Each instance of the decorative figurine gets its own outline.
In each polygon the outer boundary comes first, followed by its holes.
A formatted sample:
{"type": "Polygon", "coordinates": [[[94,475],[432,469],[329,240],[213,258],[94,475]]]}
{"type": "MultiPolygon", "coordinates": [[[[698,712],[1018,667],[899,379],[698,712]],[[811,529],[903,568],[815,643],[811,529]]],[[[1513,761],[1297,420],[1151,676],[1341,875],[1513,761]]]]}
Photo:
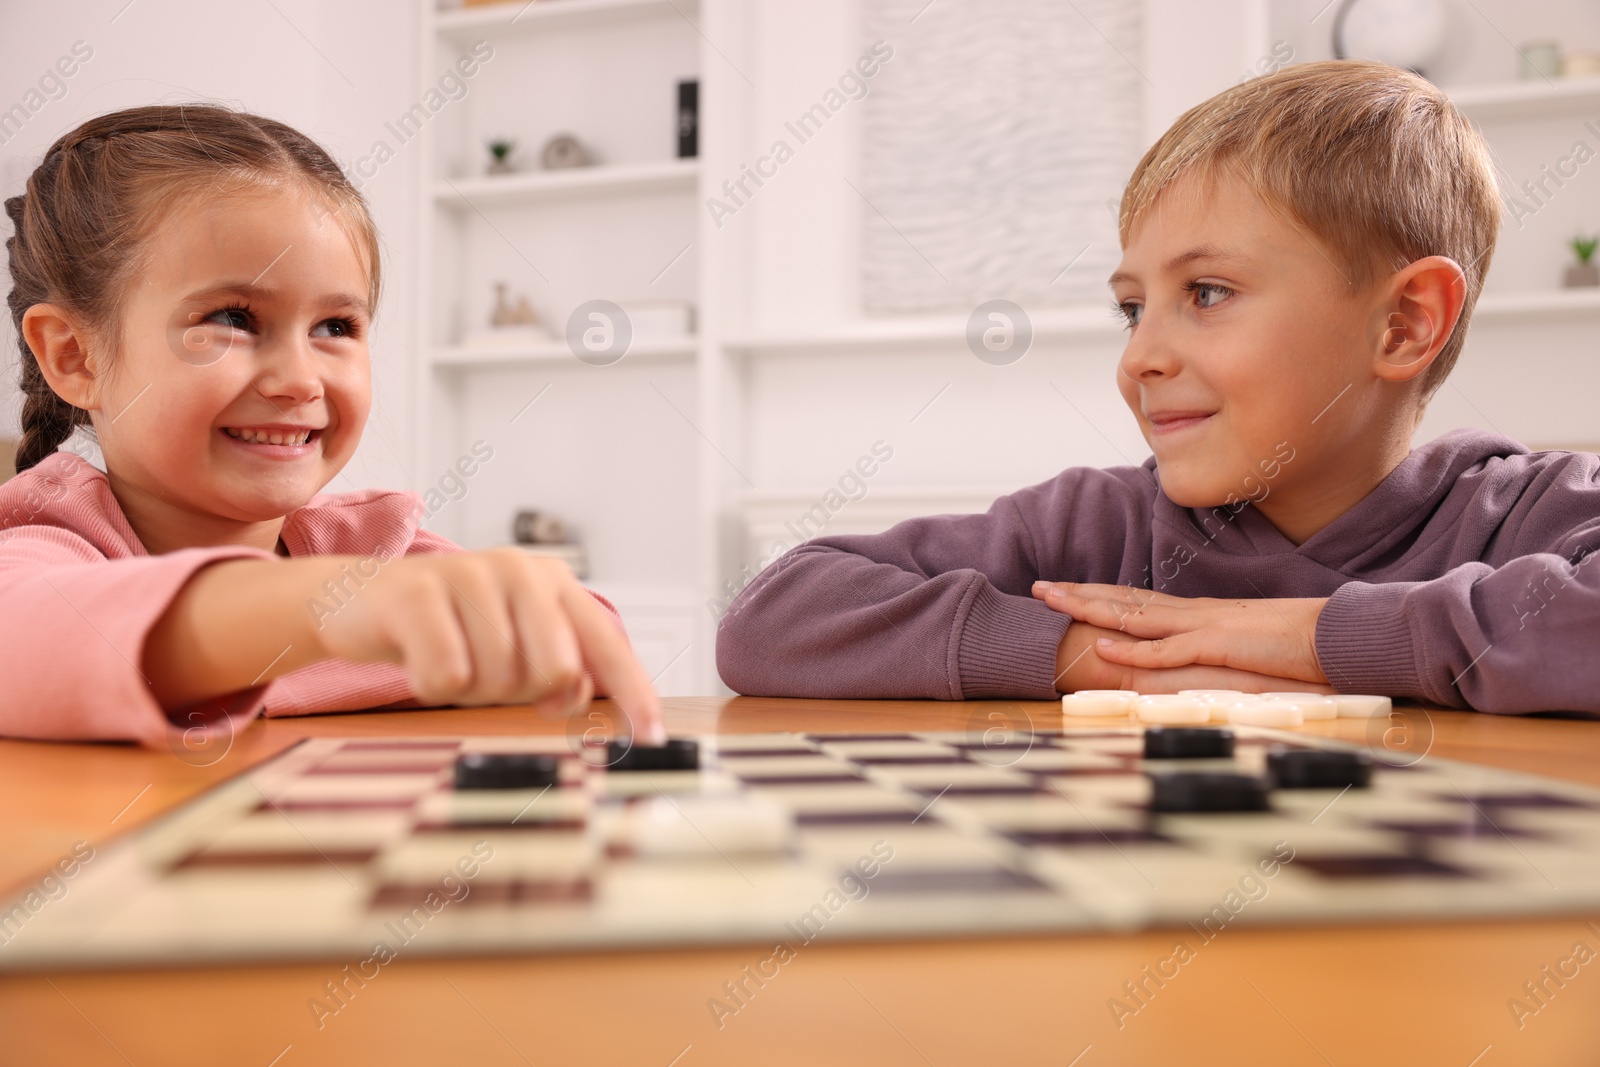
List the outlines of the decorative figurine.
{"type": "Polygon", "coordinates": [[[521,544],[568,544],[568,534],[564,523],[556,516],[535,511],[519,511],[514,515],[513,536],[515,542],[521,544]]]}
{"type": "Polygon", "coordinates": [[[576,138],[569,134],[558,134],[550,139],[543,148],[541,158],[544,169],[565,169],[589,165],[592,161],[588,152],[576,138]]]}
{"type": "Polygon", "coordinates": [[[575,577],[581,579],[589,577],[589,562],[583,546],[572,539],[570,532],[560,518],[547,513],[527,510],[515,513],[513,521],[513,538],[518,547],[527,554],[544,558],[561,560],[571,569],[575,577]]]}
{"type": "Polygon", "coordinates": [[[540,326],[540,320],[526,295],[519,295],[514,304],[508,299],[508,285],[503,282],[495,282],[495,303],[490,316],[490,325],[497,329],[535,327],[540,326]]]}

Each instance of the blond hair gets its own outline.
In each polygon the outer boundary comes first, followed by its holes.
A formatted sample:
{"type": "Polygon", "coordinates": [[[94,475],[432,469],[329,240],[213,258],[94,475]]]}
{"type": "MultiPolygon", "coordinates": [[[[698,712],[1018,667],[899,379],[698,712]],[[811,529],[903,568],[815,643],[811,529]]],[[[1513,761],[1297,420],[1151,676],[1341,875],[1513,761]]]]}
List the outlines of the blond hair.
{"type": "Polygon", "coordinates": [[[1134,227],[1173,181],[1192,172],[1206,182],[1225,174],[1239,179],[1318,240],[1351,285],[1363,284],[1425,256],[1445,255],[1462,266],[1466,291],[1461,315],[1448,341],[1422,379],[1424,400],[1440,386],[1458,358],[1498,233],[1500,208],[1490,155],[1482,138],[1442,91],[1419,76],[1378,62],[1328,61],[1297,65],[1232,87],[1182,114],[1136,165],[1120,204],[1119,237],[1125,248],[1134,227]]]}

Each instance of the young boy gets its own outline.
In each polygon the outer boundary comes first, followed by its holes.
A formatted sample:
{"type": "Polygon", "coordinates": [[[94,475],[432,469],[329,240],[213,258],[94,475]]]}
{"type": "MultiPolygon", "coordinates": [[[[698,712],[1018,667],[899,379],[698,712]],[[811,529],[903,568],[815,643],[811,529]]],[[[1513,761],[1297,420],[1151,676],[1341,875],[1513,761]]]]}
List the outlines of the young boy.
{"type": "Polygon", "coordinates": [[[743,694],[831,697],[1048,699],[1074,689],[1310,689],[1389,694],[1487,711],[1600,708],[1600,569],[1585,566],[1600,538],[1600,456],[1536,452],[1497,435],[1461,429],[1412,451],[1410,441],[1422,411],[1457,359],[1495,242],[1500,208],[1487,151],[1477,134],[1437,88],[1412,74],[1364,61],[1303,64],[1232,88],[1183,115],[1137,165],[1120,206],[1123,259],[1110,284],[1130,328],[1117,382],[1155,456],[1139,468],[1075,469],[996,501],[986,514],[912,519],[879,536],[821,537],[793,550],[765,571],[732,605],[719,628],[718,663],[725,682],[743,694]]]}

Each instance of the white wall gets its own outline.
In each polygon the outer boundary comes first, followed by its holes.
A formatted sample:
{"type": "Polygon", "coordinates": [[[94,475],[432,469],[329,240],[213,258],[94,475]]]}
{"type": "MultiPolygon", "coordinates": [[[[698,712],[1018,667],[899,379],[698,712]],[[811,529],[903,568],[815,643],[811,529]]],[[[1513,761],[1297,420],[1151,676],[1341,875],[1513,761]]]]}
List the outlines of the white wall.
{"type": "MultiPolygon", "coordinates": [[[[1117,333],[1110,329],[1080,340],[1038,340],[1020,363],[995,367],[976,360],[958,337],[883,355],[845,342],[823,355],[813,351],[754,356],[745,364],[742,451],[756,485],[818,496],[876,439],[890,441],[897,451],[872,488],[987,485],[999,490],[1045,479],[1067,465],[1140,463],[1148,452],[1115,389],[1113,369],[1121,348],[1117,333]]],[[[845,179],[860,185],[855,163],[860,111],[853,103],[812,140],[718,234],[742,261],[748,297],[727,316],[730,332],[763,335],[847,333],[862,326],[857,238],[865,206],[845,179]]],[[[865,49],[852,0],[821,0],[804,6],[764,4],[747,16],[751,25],[739,53],[758,90],[732,85],[750,99],[741,159],[753,159],[865,49]]],[[[1146,4],[1144,55],[1132,58],[1147,81],[1146,141],[1189,105],[1232,83],[1254,61],[1263,23],[1260,6],[1252,1],[1196,6],[1158,0],[1146,4]]],[[[905,53],[917,48],[918,25],[909,24],[892,46],[905,53]]],[[[885,85],[897,76],[892,59],[875,79],[885,85]]],[[[1063,268],[1080,249],[1062,248],[1063,268]]],[[[936,5],[923,18],[943,17],[936,5]]]]}
{"type": "MultiPolygon", "coordinates": [[[[0,196],[16,195],[50,143],[88,117],[128,106],[201,100],[241,107],[286,122],[315,138],[344,163],[356,159],[415,93],[416,21],[410,8],[378,0],[274,0],[274,4],[220,4],[186,0],[99,0],[91,4],[0,4],[0,109],[20,101],[57,59],[81,39],[94,55],[66,83],[66,94],[46,104],[0,148],[0,196]]],[[[386,288],[372,340],[375,391],[372,419],[356,459],[329,490],[408,485],[413,442],[410,430],[413,280],[409,265],[414,239],[418,161],[403,152],[364,186],[385,244],[386,288]]],[[[14,433],[18,427],[17,345],[8,314],[0,331],[0,432],[14,433]]]]}

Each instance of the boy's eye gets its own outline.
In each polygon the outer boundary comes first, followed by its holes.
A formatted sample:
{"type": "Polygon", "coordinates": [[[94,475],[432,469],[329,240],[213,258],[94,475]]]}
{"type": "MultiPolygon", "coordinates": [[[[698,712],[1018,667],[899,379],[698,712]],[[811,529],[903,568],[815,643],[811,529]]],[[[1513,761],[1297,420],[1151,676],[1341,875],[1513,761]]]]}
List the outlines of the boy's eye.
{"type": "Polygon", "coordinates": [[[1143,305],[1130,302],[1118,302],[1115,307],[1115,311],[1120,314],[1127,326],[1137,326],[1142,317],[1143,305]]]}
{"type": "Polygon", "coordinates": [[[1194,282],[1186,287],[1195,294],[1196,302],[1202,309],[1216,306],[1233,294],[1233,290],[1225,286],[1213,283],[1194,282]]]}

